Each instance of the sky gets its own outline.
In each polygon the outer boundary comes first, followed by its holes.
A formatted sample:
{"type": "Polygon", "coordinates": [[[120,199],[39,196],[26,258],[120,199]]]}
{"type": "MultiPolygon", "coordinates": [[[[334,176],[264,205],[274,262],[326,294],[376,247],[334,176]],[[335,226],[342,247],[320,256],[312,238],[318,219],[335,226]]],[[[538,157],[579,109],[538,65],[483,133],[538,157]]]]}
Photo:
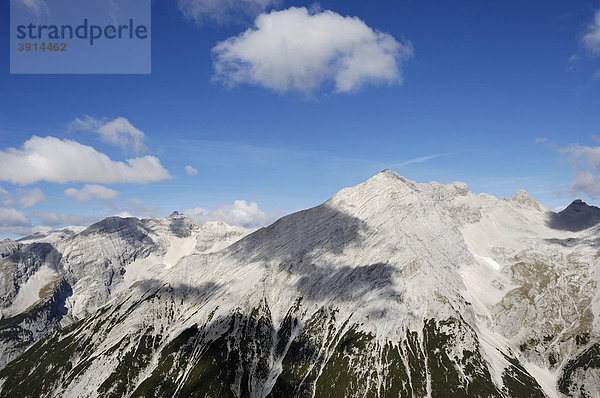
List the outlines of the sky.
{"type": "MultiPolygon", "coordinates": [[[[549,209],[560,209],[577,197],[596,205],[600,196],[600,1],[505,1],[501,2],[408,0],[295,2],[283,0],[152,0],[151,74],[27,75],[9,74],[9,39],[0,41],[0,172],[0,237],[17,238],[37,231],[69,225],[86,225],[108,216],[160,217],[177,210],[199,222],[218,220],[247,227],[264,226],[282,215],[320,204],[344,187],[358,184],[387,167],[416,182],[466,182],[472,191],[508,198],[521,188],[549,209]]],[[[0,2],[0,35],[9,37],[9,1],[0,2]]],[[[38,7],[41,0],[14,0],[26,7],[38,7]]]]}

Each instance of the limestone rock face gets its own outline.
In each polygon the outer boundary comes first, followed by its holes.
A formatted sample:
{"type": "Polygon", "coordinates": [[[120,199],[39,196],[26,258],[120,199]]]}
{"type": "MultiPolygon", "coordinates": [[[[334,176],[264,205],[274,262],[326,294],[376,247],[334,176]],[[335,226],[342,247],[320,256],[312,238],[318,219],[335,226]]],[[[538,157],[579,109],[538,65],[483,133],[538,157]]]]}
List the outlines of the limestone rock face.
{"type": "Polygon", "coordinates": [[[53,233],[18,241],[0,240],[0,347],[0,396],[254,397],[371,396],[434,397],[597,396],[600,386],[600,295],[598,291],[600,226],[596,208],[576,201],[561,213],[550,212],[522,190],[506,200],[471,192],[465,184],[416,183],[387,170],[361,184],[344,189],[322,205],[284,217],[267,227],[251,231],[213,221],[200,227],[177,213],[155,220],[111,217],[80,231],[53,233]]]}

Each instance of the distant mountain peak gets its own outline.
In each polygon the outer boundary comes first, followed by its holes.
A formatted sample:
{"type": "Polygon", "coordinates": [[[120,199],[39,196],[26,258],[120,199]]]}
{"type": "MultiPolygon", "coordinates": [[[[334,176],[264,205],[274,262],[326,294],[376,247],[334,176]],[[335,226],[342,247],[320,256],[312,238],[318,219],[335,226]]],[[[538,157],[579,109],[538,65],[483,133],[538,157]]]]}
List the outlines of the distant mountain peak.
{"type": "Polygon", "coordinates": [[[573,202],[558,214],[566,214],[566,215],[570,214],[583,212],[587,212],[594,215],[600,216],[600,208],[593,206],[589,205],[579,198],[572,201],[573,202]]]}
{"type": "Polygon", "coordinates": [[[522,189],[519,189],[510,199],[511,202],[515,202],[526,206],[532,207],[538,210],[542,210],[540,204],[533,199],[528,192],[522,189]]]}

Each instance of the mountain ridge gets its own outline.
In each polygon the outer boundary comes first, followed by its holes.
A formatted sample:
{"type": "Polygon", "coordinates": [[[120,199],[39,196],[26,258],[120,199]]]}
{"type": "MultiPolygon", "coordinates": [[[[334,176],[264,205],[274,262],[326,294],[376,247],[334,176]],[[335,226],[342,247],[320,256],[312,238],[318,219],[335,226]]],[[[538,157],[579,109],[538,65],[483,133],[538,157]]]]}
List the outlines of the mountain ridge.
{"type": "MultiPolygon", "coordinates": [[[[52,246],[61,256],[35,261],[53,263],[73,292],[65,301],[62,324],[49,327],[45,337],[26,351],[13,350],[13,361],[0,372],[0,396],[29,391],[20,377],[6,378],[10,374],[27,374],[52,388],[34,392],[46,396],[147,396],[151,390],[159,396],[187,396],[192,393],[226,396],[316,396],[339,393],[348,396],[438,396],[443,391],[453,391],[456,396],[515,396],[519,391],[535,396],[575,396],[582,391],[589,395],[598,390],[598,366],[584,366],[586,357],[596,360],[600,306],[595,270],[597,265],[594,225],[574,231],[555,227],[553,214],[520,190],[508,201],[470,192],[465,183],[419,184],[386,169],[360,185],[343,189],[322,205],[286,216],[267,227],[250,232],[214,223],[201,228],[178,214],[158,220],[106,220],[52,246]],[[67,341],[62,360],[73,364],[56,375],[48,369],[60,368],[51,353],[67,341]],[[80,263],[81,252],[99,252],[98,262],[80,263]],[[32,362],[27,355],[42,359],[43,367],[32,362]],[[93,279],[104,283],[93,289],[93,279]],[[133,352],[147,353],[138,358],[133,352]]],[[[19,252],[36,243],[18,246],[7,243],[2,247],[19,252]]],[[[0,264],[23,264],[9,254],[0,264]]],[[[3,307],[18,294],[3,293],[3,307]]],[[[15,321],[13,314],[0,322],[15,321]]]]}

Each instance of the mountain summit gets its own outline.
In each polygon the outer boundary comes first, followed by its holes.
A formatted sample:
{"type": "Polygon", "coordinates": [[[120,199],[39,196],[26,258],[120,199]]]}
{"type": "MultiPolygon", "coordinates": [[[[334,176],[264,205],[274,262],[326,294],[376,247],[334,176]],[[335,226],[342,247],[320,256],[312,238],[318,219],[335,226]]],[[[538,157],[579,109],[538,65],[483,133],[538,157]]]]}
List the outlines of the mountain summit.
{"type": "Polygon", "coordinates": [[[469,191],[467,184],[416,183],[386,169],[358,186],[343,189],[322,205],[283,217],[268,227],[252,231],[212,222],[199,227],[180,214],[154,220],[112,218],[47,242],[32,237],[18,242],[0,241],[0,294],[2,298],[0,396],[227,397],[521,397],[594,396],[600,389],[600,297],[597,286],[599,233],[594,211],[575,203],[559,214],[549,211],[521,190],[507,201],[469,191]]]}

